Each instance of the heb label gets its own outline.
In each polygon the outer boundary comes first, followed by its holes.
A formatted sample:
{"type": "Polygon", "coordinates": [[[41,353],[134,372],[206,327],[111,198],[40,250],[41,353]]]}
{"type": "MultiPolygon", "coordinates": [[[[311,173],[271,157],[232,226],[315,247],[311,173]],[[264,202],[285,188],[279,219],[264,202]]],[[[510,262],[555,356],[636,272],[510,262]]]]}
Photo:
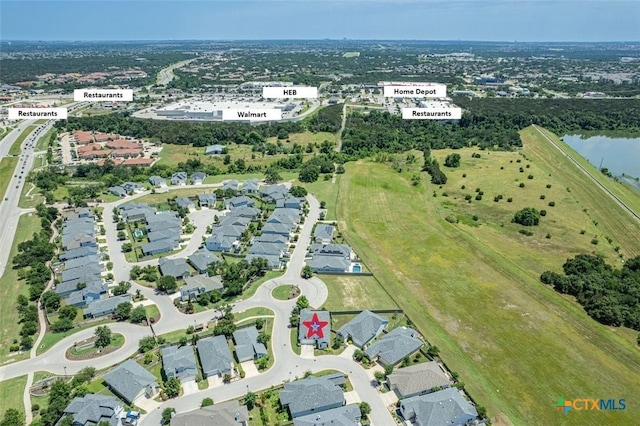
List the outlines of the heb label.
{"type": "Polygon", "coordinates": [[[222,116],[223,121],[272,121],[281,120],[282,116],[282,113],[280,109],[224,109],[222,116]]]}
{"type": "Polygon", "coordinates": [[[442,98],[446,97],[446,86],[439,84],[416,84],[412,85],[396,85],[384,86],[384,97],[406,97],[415,98],[419,97],[434,98],[442,98]]]}
{"type": "Polygon", "coordinates": [[[461,119],[462,112],[461,108],[454,107],[450,108],[402,108],[402,119],[429,119],[436,120],[461,119]]]}
{"type": "Polygon", "coordinates": [[[133,89],[74,89],[74,102],[106,102],[121,101],[128,102],[133,101],[133,89]]]}
{"type": "Polygon", "coordinates": [[[68,113],[67,108],[8,108],[8,119],[12,120],[33,119],[38,119],[42,118],[47,119],[67,119],[67,115],[68,113]]]}
{"type": "Polygon", "coordinates": [[[263,87],[263,98],[318,98],[318,91],[317,87],[290,86],[288,87],[263,87]]]}

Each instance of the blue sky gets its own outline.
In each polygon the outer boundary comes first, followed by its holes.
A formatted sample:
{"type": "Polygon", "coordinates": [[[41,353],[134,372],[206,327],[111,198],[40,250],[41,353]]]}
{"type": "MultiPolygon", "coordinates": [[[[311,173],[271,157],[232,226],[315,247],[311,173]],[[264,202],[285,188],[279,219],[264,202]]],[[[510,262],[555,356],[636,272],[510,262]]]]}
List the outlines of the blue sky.
{"type": "Polygon", "coordinates": [[[197,39],[218,40],[241,39],[319,39],[323,38],[457,40],[514,41],[640,41],[640,1],[594,0],[492,0],[461,1],[457,0],[361,0],[323,1],[299,0],[294,2],[274,0],[198,1],[119,1],[103,0],[61,1],[1,0],[0,5],[0,39],[5,40],[144,40],[197,39]]]}

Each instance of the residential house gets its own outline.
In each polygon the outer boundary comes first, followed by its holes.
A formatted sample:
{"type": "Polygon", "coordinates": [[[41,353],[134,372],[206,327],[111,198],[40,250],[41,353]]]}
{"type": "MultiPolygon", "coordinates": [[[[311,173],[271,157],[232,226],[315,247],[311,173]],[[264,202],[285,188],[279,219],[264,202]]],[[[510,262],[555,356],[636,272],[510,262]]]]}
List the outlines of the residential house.
{"type": "Polygon", "coordinates": [[[161,257],[158,262],[160,271],[163,276],[172,276],[177,279],[183,279],[190,276],[189,268],[186,262],[185,258],[169,259],[165,257],[161,257]]]}
{"type": "Polygon", "coordinates": [[[252,207],[239,207],[233,209],[229,212],[227,216],[242,217],[253,219],[257,218],[261,212],[259,209],[252,207]]]}
{"type": "Polygon", "coordinates": [[[192,210],[190,209],[195,209],[195,205],[194,202],[187,197],[179,197],[175,199],[176,206],[181,209],[187,209],[192,210]]]}
{"type": "Polygon", "coordinates": [[[258,192],[259,184],[258,179],[250,179],[245,181],[242,185],[241,192],[244,194],[254,194],[258,192]]]}
{"type": "Polygon", "coordinates": [[[389,389],[395,391],[399,399],[407,398],[432,392],[434,389],[443,388],[447,388],[451,386],[451,382],[447,374],[441,365],[433,361],[421,363],[407,367],[394,370],[393,373],[387,376],[387,382],[389,389]]]}
{"type": "Polygon", "coordinates": [[[197,185],[202,185],[206,177],[206,173],[202,172],[196,172],[191,175],[191,180],[192,184],[197,185]]]}
{"type": "Polygon", "coordinates": [[[174,185],[182,186],[186,185],[187,181],[187,173],[185,172],[180,171],[173,174],[171,178],[171,184],[174,185]]]}
{"type": "Polygon", "coordinates": [[[277,243],[281,244],[287,248],[289,239],[285,236],[277,234],[263,234],[254,238],[256,239],[252,242],[256,243],[260,242],[261,243],[277,243]]]}
{"type": "Polygon", "coordinates": [[[302,416],[298,417],[294,419],[294,426],[361,426],[361,412],[358,404],[351,404],[302,416]]]}
{"type": "Polygon", "coordinates": [[[201,248],[195,252],[187,258],[188,262],[201,274],[206,272],[209,266],[213,263],[221,262],[223,261],[205,248],[201,248]]]}
{"type": "Polygon", "coordinates": [[[249,418],[249,413],[246,406],[240,404],[238,400],[232,400],[227,402],[217,403],[214,405],[205,407],[189,412],[176,414],[171,419],[170,426],[201,426],[205,425],[226,426],[248,426],[249,418]]]}
{"type": "Polygon", "coordinates": [[[236,330],[233,334],[233,338],[235,346],[235,351],[238,362],[243,362],[267,356],[268,352],[264,344],[258,342],[257,340],[259,333],[255,326],[249,326],[251,327],[246,327],[236,330]]]}
{"type": "Polygon", "coordinates": [[[94,282],[89,284],[85,288],[71,292],[66,299],[66,305],[73,305],[79,308],[83,308],[88,305],[92,304],[94,302],[99,300],[108,294],[108,286],[101,282],[94,282]]]}
{"type": "Polygon", "coordinates": [[[219,155],[224,153],[226,149],[224,145],[216,144],[206,147],[205,152],[206,155],[219,155]]]}
{"type": "Polygon", "coordinates": [[[462,396],[460,391],[456,388],[449,388],[440,391],[404,399],[400,401],[400,411],[404,419],[417,426],[439,426],[443,425],[462,426],[472,424],[478,416],[476,408],[462,396]]]}
{"type": "Polygon", "coordinates": [[[223,285],[221,276],[210,277],[206,275],[196,275],[185,278],[185,284],[180,289],[181,294],[180,298],[182,301],[186,301],[192,298],[196,298],[201,295],[215,291],[222,293],[223,285]]]}
{"type": "Polygon", "coordinates": [[[342,257],[332,256],[328,256],[316,255],[310,260],[305,263],[310,266],[313,271],[317,273],[330,272],[348,272],[351,263],[349,260],[342,257]]]}
{"type": "Polygon", "coordinates": [[[87,319],[90,318],[96,318],[114,313],[116,308],[119,304],[131,301],[131,294],[123,294],[125,295],[116,296],[109,298],[95,301],[89,304],[88,307],[83,310],[83,318],[87,319]]]}
{"type": "Polygon", "coordinates": [[[154,242],[164,240],[171,240],[175,242],[180,240],[180,234],[178,228],[169,228],[165,230],[152,231],[147,233],[147,238],[150,242],[154,242]]]}
{"type": "Polygon", "coordinates": [[[280,198],[276,199],[276,208],[290,208],[300,210],[302,209],[305,199],[292,196],[290,193],[284,194],[284,198],[280,198]]]}
{"type": "Polygon", "coordinates": [[[150,256],[158,254],[167,253],[172,251],[179,246],[179,240],[175,239],[164,239],[144,244],[141,249],[145,256],[150,256]]]}
{"type": "Polygon", "coordinates": [[[224,182],[222,187],[222,191],[232,190],[234,191],[238,191],[239,183],[237,180],[228,180],[224,182]]]}
{"type": "Polygon", "coordinates": [[[154,397],[159,391],[159,386],[156,377],[133,360],[129,359],[107,373],[103,376],[103,380],[112,392],[121,398],[128,404],[134,404],[143,397],[150,398],[154,397]]]}
{"type": "Polygon", "coordinates": [[[262,230],[262,235],[269,234],[274,234],[284,236],[288,239],[291,234],[291,227],[288,225],[276,223],[268,223],[263,226],[262,230]]]}
{"type": "Polygon", "coordinates": [[[71,259],[64,262],[64,269],[67,270],[85,266],[87,264],[95,264],[100,262],[100,256],[97,254],[92,254],[81,258],[71,259]]]}
{"type": "Polygon", "coordinates": [[[242,227],[243,231],[251,222],[251,219],[244,217],[230,214],[223,217],[220,221],[217,227],[232,226],[242,227]]]}
{"type": "Polygon", "coordinates": [[[334,225],[324,224],[317,224],[315,228],[313,237],[315,243],[324,244],[330,244],[333,240],[333,236],[335,229],[334,225]]]}
{"type": "Polygon", "coordinates": [[[197,373],[197,369],[195,357],[192,347],[188,345],[180,347],[174,345],[174,346],[165,347],[161,349],[163,368],[166,377],[169,378],[176,377],[183,383],[187,381],[195,380],[197,373]]]}
{"type": "Polygon", "coordinates": [[[238,237],[227,236],[220,233],[215,233],[208,237],[205,241],[205,246],[208,250],[213,251],[227,252],[234,248],[238,240],[238,237]]]}
{"type": "Polygon", "coordinates": [[[205,378],[209,377],[220,376],[231,373],[233,365],[233,359],[225,335],[219,335],[203,339],[198,340],[196,344],[198,354],[202,368],[203,375],[205,378]]]}
{"type": "Polygon", "coordinates": [[[95,278],[99,279],[101,275],[102,270],[102,266],[98,263],[90,263],[81,268],[75,268],[68,270],[63,270],[60,279],[61,283],[64,283],[68,281],[72,281],[76,279],[81,279],[80,283],[81,282],[89,282],[95,278]],[[82,279],[86,279],[88,281],[82,281],[82,279]]]}
{"type": "Polygon", "coordinates": [[[249,253],[246,257],[246,261],[250,263],[254,259],[258,258],[266,260],[267,264],[267,268],[273,270],[279,270],[282,266],[282,261],[279,256],[274,255],[256,254],[249,253]]]}
{"type": "Polygon", "coordinates": [[[131,193],[138,193],[144,191],[144,187],[140,184],[135,182],[126,182],[121,185],[125,190],[128,194],[131,193]]]}
{"type": "Polygon", "coordinates": [[[331,332],[331,321],[329,312],[319,310],[317,311],[304,308],[300,311],[299,320],[298,337],[300,344],[317,345],[317,349],[325,349],[330,345],[331,332]]]}
{"type": "Polygon", "coordinates": [[[118,400],[112,396],[99,395],[93,394],[87,394],[82,397],[75,397],[64,410],[63,416],[71,416],[73,419],[72,426],[94,426],[104,422],[111,426],[116,426],[119,422],[119,417],[123,409],[118,400]]]}
{"type": "Polygon", "coordinates": [[[149,178],[149,183],[153,186],[157,188],[166,187],[166,180],[163,178],[159,176],[152,176],[150,177],[149,178]]]}
{"type": "Polygon", "coordinates": [[[282,185],[266,185],[259,188],[259,194],[266,200],[270,203],[276,203],[280,199],[284,199],[289,192],[286,186],[282,185]]]}
{"type": "Polygon", "coordinates": [[[210,208],[215,208],[216,202],[216,194],[214,193],[203,193],[198,195],[199,204],[201,208],[207,207],[210,208]]]}
{"type": "Polygon", "coordinates": [[[366,348],[365,352],[368,358],[372,360],[376,360],[383,365],[395,365],[401,361],[406,357],[411,355],[419,350],[423,343],[418,337],[417,331],[407,327],[398,327],[379,339],[375,342],[366,348]]]}
{"type": "Polygon", "coordinates": [[[225,201],[226,207],[229,209],[233,209],[241,207],[255,207],[255,199],[243,195],[234,197],[233,197],[225,201]]]}
{"type": "Polygon", "coordinates": [[[322,377],[312,377],[284,384],[284,388],[280,393],[279,397],[281,405],[288,408],[292,418],[296,418],[325,411],[343,406],[345,402],[344,394],[341,388],[329,379],[322,377]]]}
{"type": "MultiPolygon", "coordinates": [[[[78,284],[78,280],[74,280],[61,283],[55,285],[54,291],[58,294],[63,298],[69,297],[73,293],[80,290],[78,284]]],[[[93,277],[87,282],[82,282],[87,288],[95,286],[102,286],[103,284],[101,277],[93,277]]]]}
{"type": "Polygon", "coordinates": [[[113,195],[120,197],[125,197],[127,194],[126,190],[121,186],[116,186],[112,187],[109,187],[107,191],[113,195]]]}
{"type": "Polygon", "coordinates": [[[337,330],[337,334],[341,336],[346,341],[351,340],[353,344],[360,348],[364,348],[367,343],[378,336],[388,324],[388,320],[386,317],[380,316],[370,311],[366,310],[358,314],[357,316],[337,330]]]}
{"type": "Polygon", "coordinates": [[[93,255],[98,253],[98,248],[93,246],[82,246],[84,247],[79,247],[75,249],[68,250],[60,254],[59,257],[61,261],[65,261],[73,259],[83,258],[84,257],[93,255]]]}

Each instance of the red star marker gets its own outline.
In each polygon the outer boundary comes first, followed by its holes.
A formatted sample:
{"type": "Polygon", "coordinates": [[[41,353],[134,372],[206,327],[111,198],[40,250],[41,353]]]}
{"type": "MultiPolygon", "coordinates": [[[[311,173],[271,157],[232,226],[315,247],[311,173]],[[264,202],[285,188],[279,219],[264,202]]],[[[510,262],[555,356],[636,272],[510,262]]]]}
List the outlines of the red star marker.
{"type": "Polygon", "coordinates": [[[304,321],[303,324],[308,329],[307,333],[306,338],[310,338],[316,335],[320,338],[324,338],[323,328],[328,325],[328,321],[320,321],[317,314],[318,313],[314,313],[312,319],[309,321],[304,321]]]}

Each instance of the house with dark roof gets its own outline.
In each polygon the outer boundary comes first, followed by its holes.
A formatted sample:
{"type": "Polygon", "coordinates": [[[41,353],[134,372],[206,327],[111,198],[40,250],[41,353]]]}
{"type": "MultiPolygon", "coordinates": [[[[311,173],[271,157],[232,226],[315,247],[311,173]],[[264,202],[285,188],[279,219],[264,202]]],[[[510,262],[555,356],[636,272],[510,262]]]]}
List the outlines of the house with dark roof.
{"type": "Polygon", "coordinates": [[[228,180],[223,183],[222,190],[225,191],[229,190],[238,191],[239,183],[237,180],[228,180]]]}
{"type": "Polygon", "coordinates": [[[80,267],[84,267],[84,265],[89,264],[96,264],[100,262],[100,256],[97,254],[92,254],[81,258],[71,259],[64,262],[64,270],[68,270],[80,267]]]}
{"type": "Polygon", "coordinates": [[[389,389],[393,390],[397,394],[399,399],[407,398],[432,392],[434,389],[451,387],[451,382],[447,374],[442,366],[436,362],[430,361],[394,370],[393,373],[387,376],[387,382],[389,389]]]}
{"type": "Polygon", "coordinates": [[[261,212],[258,208],[250,207],[239,207],[231,210],[227,215],[227,217],[240,217],[244,218],[253,219],[257,218],[261,212]]]}
{"type": "Polygon", "coordinates": [[[289,192],[286,186],[282,185],[266,185],[259,188],[259,193],[264,199],[270,203],[276,203],[277,200],[284,199],[289,192]]]}
{"type": "Polygon", "coordinates": [[[166,187],[166,180],[163,178],[159,176],[150,176],[149,179],[149,183],[153,186],[157,188],[160,187],[166,187]]]}
{"type": "Polygon", "coordinates": [[[88,284],[86,288],[74,291],[67,296],[66,303],[68,305],[73,305],[79,308],[83,308],[104,297],[108,294],[108,286],[100,281],[88,284]]]}
{"type": "Polygon", "coordinates": [[[331,409],[313,413],[308,415],[298,417],[294,419],[294,426],[357,426],[361,425],[361,413],[359,405],[355,403],[331,409]]]}
{"type": "MultiPolygon", "coordinates": [[[[104,286],[102,279],[98,277],[90,280],[91,281],[81,283],[77,280],[69,281],[55,285],[54,291],[58,294],[63,298],[69,297],[72,294],[77,291],[82,290],[82,285],[80,286],[77,284],[82,284],[86,285],[85,289],[88,288],[92,288],[92,286],[100,287],[104,286]]],[[[101,294],[103,290],[100,290],[101,294]]],[[[106,291],[103,292],[106,294],[106,291]]]]}
{"type": "Polygon", "coordinates": [[[191,175],[191,180],[192,184],[197,185],[202,185],[206,177],[206,173],[202,172],[196,172],[191,175]]]}
{"type": "Polygon", "coordinates": [[[330,313],[327,311],[305,309],[300,310],[299,319],[298,337],[300,344],[317,345],[317,349],[325,349],[330,345],[331,331],[331,324],[330,313]]]}
{"type": "Polygon", "coordinates": [[[423,343],[418,337],[417,331],[407,327],[398,327],[382,337],[365,349],[365,353],[369,359],[376,360],[383,365],[395,365],[401,361],[406,357],[411,355],[419,350],[423,343]]]}
{"type": "Polygon", "coordinates": [[[219,155],[224,153],[226,149],[224,145],[219,144],[215,144],[210,146],[206,147],[205,152],[206,155],[219,155]]]}
{"type": "Polygon", "coordinates": [[[189,268],[184,258],[171,259],[163,257],[158,261],[160,273],[164,276],[172,276],[177,279],[183,279],[190,276],[189,268]]]}
{"type": "Polygon", "coordinates": [[[258,342],[257,340],[259,333],[255,326],[248,327],[245,327],[237,330],[233,333],[233,337],[235,348],[236,357],[238,362],[242,362],[260,358],[265,356],[268,354],[267,349],[264,344],[258,342]]]}
{"type": "Polygon", "coordinates": [[[111,426],[117,426],[119,421],[119,416],[123,409],[117,399],[112,396],[99,395],[93,394],[87,394],[82,397],[75,397],[64,410],[63,416],[71,416],[73,419],[72,426],[94,426],[104,421],[111,426]]]}
{"type": "Polygon", "coordinates": [[[208,237],[205,241],[205,246],[208,250],[215,251],[225,252],[229,251],[234,248],[235,245],[239,238],[223,235],[220,233],[215,233],[208,237]]]}
{"type": "Polygon", "coordinates": [[[121,186],[115,186],[107,188],[109,189],[106,190],[113,195],[120,197],[125,197],[127,194],[126,190],[121,186]]]}
{"type": "Polygon", "coordinates": [[[195,380],[197,373],[197,369],[195,357],[192,347],[188,345],[180,347],[174,345],[174,346],[165,347],[161,349],[163,369],[167,378],[177,377],[182,382],[193,380],[195,380]]]}
{"type": "Polygon", "coordinates": [[[341,388],[333,382],[323,377],[312,377],[284,384],[284,388],[280,393],[279,397],[281,405],[288,408],[292,418],[296,418],[340,407],[345,404],[345,400],[343,392],[341,388]]]}
{"type": "Polygon", "coordinates": [[[266,223],[261,230],[263,235],[268,234],[275,234],[285,236],[288,238],[290,237],[292,229],[291,229],[290,225],[286,225],[277,223],[266,223]]]}
{"type": "Polygon", "coordinates": [[[249,413],[246,406],[241,406],[238,400],[232,400],[226,402],[218,403],[189,412],[176,414],[171,419],[170,426],[201,426],[205,425],[226,426],[248,426],[249,417],[249,413]]]}
{"type": "Polygon", "coordinates": [[[387,318],[376,314],[370,311],[366,310],[358,314],[357,316],[337,330],[337,334],[343,337],[344,341],[351,340],[357,347],[362,348],[370,341],[378,336],[382,332],[389,322],[387,318]]]}
{"type": "Polygon", "coordinates": [[[225,374],[230,374],[233,366],[233,359],[225,335],[219,335],[203,339],[198,340],[196,344],[198,355],[202,367],[203,377],[221,376],[225,374]]]}
{"type": "Polygon", "coordinates": [[[90,246],[83,246],[77,248],[68,250],[60,254],[59,257],[61,261],[64,261],[81,258],[93,255],[98,253],[98,247],[90,246]]]}
{"type": "Polygon", "coordinates": [[[404,399],[400,401],[400,412],[403,418],[408,421],[417,426],[439,426],[443,425],[464,426],[470,424],[477,418],[478,414],[476,408],[462,396],[460,391],[456,388],[449,388],[440,391],[404,399]]]}
{"type": "Polygon", "coordinates": [[[175,173],[174,173],[171,178],[171,184],[174,185],[184,186],[187,182],[187,173],[185,172],[180,171],[175,173]]]}
{"type": "Polygon", "coordinates": [[[313,271],[317,273],[328,272],[348,272],[351,262],[343,257],[317,255],[310,260],[305,263],[310,266],[313,271]]]}
{"type": "Polygon", "coordinates": [[[241,192],[244,194],[253,194],[258,192],[259,184],[258,179],[250,179],[245,181],[242,185],[241,192]]]}
{"type": "Polygon", "coordinates": [[[335,229],[334,225],[324,224],[317,224],[314,231],[313,238],[315,243],[324,244],[330,244],[333,240],[333,236],[335,229]]]}
{"type": "Polygon", "coordinates": [[[255,243],[278,243],[288,247],[288,243],[289,239],[285,236],[277,234],[263,234],[257,237],[252,241],[255,243]]]}
{"type": "Polygon", "coordinates": [[[87,319],[90,318],[96,318],[114,313],[116,308],[119,304],[131,301],[131,294],[125,294],[105,299],[97,300],[89,304],[83,311],[83,318],[87,319]]]}
{"type": "Polygon", "coordinates": [[[302,209],[305,199],[300,197],[295,197],[288,193],[284,195],[284,198],[276,199],[276,208],[289,208],[298,210],[302,209]]]}
{"type": "MultiPolygon", "coordinates": [[[[251,222],[251,219],[245,217],[233,215],[231,213],[226,215],[221,218],[217,227],[231,226],[235,226],[242,227],[243,231],[251,222]]],[[[241,232],[237,235],[241,235],[241,232]]],[[[232,235],[235,236],[235,234],[232,235]]]]}
{"type": "Polygon", "coordinates": [[[242,196],[238,196],[225,200],[225,204],[228,209],[233,209],[243,207],[255,207],[255,200],[242,194],[242,196]]]}
{"type": "Polygon", "coordinates": [[[215,208],[217,198],[215,193],[203,193],[198,195],[198,199],[200,207],[202,208],[206,207],[211,208],[215,208]]]}
{"type": "Polygon", "coordinates": [[[159,392],[159,387],[156,377],[133,360],[129,359],[107,373],[102,377],[105,383],[113,393],[120,397],[128,404],[135,404],[136,401],[144,397],[148,398],[152,398],[159,392]]]}
{"type": "Polygon", "coordinates": [[[168,229],[157,230],[149,232],[146,235],[147,239],[151,242],[159,241],[164,240],[170,240],[179,242],[180,236],[179,229],[175,228],[166,228],[168,229]]]}
{"type": "Polygon", "coordinates": [[[121,185],[127,193],[142,192],[145,188],[140,184],[136,182],[126,182],[121,185]]]}
{"type": "Polygon", "coordinates": [[[254,259],[258,258],[266,260],[267,264],[267,268],[273,270],[278,270],[282,267],[283,263],[279,256],[274,255],[254,254],[249,253],[245,258],[246,261],[250,263],[254,259]]]}
{"type": "Polygon", "coordinates": [[[201,274],[206,272],[209,266],[213,263],[218,263],[223,261],[204,247],[198,250],[188,257],[187,259],[190,265],[196,269],[201,274]]]}
{"type": "Polygon", "coordinates": [[[144,244],[141,249],[145,256],[149,255],[153,255],[170,252],[177,248],[179,244],[179,240],[173,239],[164,239],[144,244]]]}
{"type": "Polygon", "coordinates": [[[186,301],[192,298],[194,299],[201,295],[216,291],[222,293],[223,285],[221,276],[210,277],[206,275],[196,275],[185,278],[185,284],[180,289],[180,300],[186,301]]]}
{"type": "Polygon", "coordinates": [[[184,209],[195,209],[195,205],[193,201],[187,197],[179,197],[175,199],[176,206],[179,208],[184,209]]]}

